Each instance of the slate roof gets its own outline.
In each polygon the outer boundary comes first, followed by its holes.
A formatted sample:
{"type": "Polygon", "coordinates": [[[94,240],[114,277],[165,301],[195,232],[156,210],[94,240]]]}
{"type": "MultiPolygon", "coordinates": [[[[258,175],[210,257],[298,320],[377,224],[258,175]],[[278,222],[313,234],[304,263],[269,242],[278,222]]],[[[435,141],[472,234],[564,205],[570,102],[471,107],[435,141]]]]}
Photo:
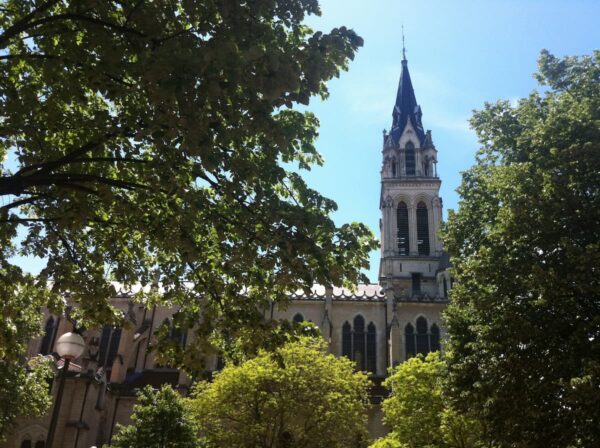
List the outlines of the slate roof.
{"type": "Polygon", "coordinates": [[[398,144],[401,135],[409,119],[416,132],[421,146],[425,146],[425,134],[421,119],[422,114],[420,106],[417,103],[406,59],[402,59],[402,67],[395,104],[392,112],[393,120],[392,127],[390,133],[394,144],[398,144]]]}

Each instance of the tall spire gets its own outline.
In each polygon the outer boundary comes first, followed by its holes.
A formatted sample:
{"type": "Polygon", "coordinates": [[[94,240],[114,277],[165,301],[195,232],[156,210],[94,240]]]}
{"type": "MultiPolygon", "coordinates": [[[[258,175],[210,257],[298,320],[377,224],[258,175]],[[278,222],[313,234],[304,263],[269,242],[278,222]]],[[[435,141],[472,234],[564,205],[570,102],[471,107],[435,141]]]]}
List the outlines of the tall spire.
{"type": "Polygon", "coordinates": [[[394,142],[397,143],[409,119],[418,136],[421,146],[424,142],[425,136],[421,120],[421,110],[417,103],[408,68],[408,63],[406,57],[406,51],[404,43],[404,33],[402,27],[403,54],[401,74],[399,82],[396,100],[393,111],[393,120],[391,134],[394,142]]]}

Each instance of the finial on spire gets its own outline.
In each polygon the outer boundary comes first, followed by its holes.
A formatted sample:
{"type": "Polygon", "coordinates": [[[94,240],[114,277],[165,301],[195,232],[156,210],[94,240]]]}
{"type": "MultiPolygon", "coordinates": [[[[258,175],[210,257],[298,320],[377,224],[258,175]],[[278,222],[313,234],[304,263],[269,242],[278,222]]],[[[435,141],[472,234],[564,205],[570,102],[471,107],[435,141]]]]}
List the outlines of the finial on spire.
{"type": "Polygon", "coordinates": [[[403,61],[406,61],[406,55],[405,42],[404,27],[402,24],[402,47],[403,61]]]}

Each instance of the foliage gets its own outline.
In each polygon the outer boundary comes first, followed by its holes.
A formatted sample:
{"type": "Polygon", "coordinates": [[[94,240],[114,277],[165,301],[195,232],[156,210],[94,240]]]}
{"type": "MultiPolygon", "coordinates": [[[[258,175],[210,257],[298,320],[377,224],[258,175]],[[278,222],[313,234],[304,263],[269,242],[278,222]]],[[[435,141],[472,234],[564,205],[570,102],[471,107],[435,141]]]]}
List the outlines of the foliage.
{"type": "Polygon", "coordinates": [[[391,428],[391,432],[386,438],[378,440],[371,448],[477,448],[485,446],[481,442],[481,426],[472,416],[457,413],[444,394],[444,384],[447,374],[446,362],[440,356],[438,352],[428,353],[426,359],[421,356],[414,357],[399,365],[383,384],[391,391],[391,396],[383,401],[384,420],[387,426],[391,428]]]}
{"type": "Polygon", "coordinates": [[[351,361],[325,353],[325,342],[320,338],[302,338],[298,341],[288,343],[272,352],[261,351],[258,356],[237,366],[230,364],[217,374],[212,383],[202,383],[197,387],[193,401],[194,412],[199,422],[203,446],[207,448],[220,447],[269,447],[278,448],[289,447],[335,448],[365,446],[367,417],[369,380],[363,372],[354,372],[351,361]]]}
{"type": "Polygon", "coordinates": [[[51,402],[49,391],[49,383],[52,373],[48,360],[42,357],[37,357],[30,360],[28,364],[0,362],[0,441],[3,441],[12,428],[16,417],[21,416],[41,416],[49,409],[51,402]]]}
{"type": "Polygon", "coordinates": [[[543,94],[535,92],[513,105],[507,101],[489,104],[475,114],[471,122],[482,144],[476,165],[464,173],[460,190],[461,200],[458,212],[450,213],[445,232],[446,245],[453,259],[457,281],[446,316],[449,335],[450,393],[462,409],[474,409],[483,419],[491,440],[505,447],[587,447],[600,445],[600,314],[600,113],[600,52],[596,51],[593,56],[556,58],[544,50],[539,59],[539,73],[535,76],[545,89],[543,94]]]}
{"type": "Polygon", "coordinates": [[[133,424],[126,426],[118,425],[118,431],[110,446],[118,448],[196,448],[198,443],[197,436],[197,428],[193,418],[191,417],[188,400],[181,397],[178,392],[174,390],[168,385],[164,385],[160,390],[154,390],[151,386],[147,386],[139,392],[131,417],[133,424]]]}
{"type": "Polygon", "coordinates": [[[314,32],[302,23],[307,15],[320,13],[317,0],[280,0],[251,2],[174,0],[145,1],[4,0],[0,9],[0,284],[2,299],[22,307],[6,307],[0,318],[0,327],[10,329],[7,337],[2,332],[1,349],[13,353],[21,348],[12,339],[22,308],[33,314],[42,302],[28,303],[15,285],[26,285],[35,298],[47,295],[46,304],[59,305],[66,292],[75,306],[74,318],[85,328],[118,322],[121,316],[109,303],[117,282],[126,289],[142,285],[134,298],[149,307],[157,303],[181,308],[180,330],[195,328],[199,337],[189,347],[194,354],[178,359],[195,370],[211,335],[225,328],[233,338],[238,331],[260,320],[259,310],[275,301],[284,301],[288,293],[314,284],[355,284],[376,243],[371,232],[360,223],[336,226],[329,216],[337,205],[308,187],[297,172],[322,161],[314,146],[319,121],[312,113],[295,111],[294,106],[308,104],[312,95],[327,96],[326,82],[346,68],[363,40],[344,26],[327,33],[314,32]],[[14,254],[39,257],[46,263],[35,283],[12,264],[14,254]]]}
{"type": "Polygon", "coordinates": [[[11,428],[15,418],[20,415],[29,416],[40,416],[50,407],[50,399],[48,381],[51,372],[48,362],[42,358],[34,358],[28,364],[24,364],[22,357],[30,340],[38,336],[41,329],[41,316],[38,309],[44,304],[53,307],[60,306],[56,301],[56,297],[45,289],[36,288],[33,276],[25,274],[18,268],[5,262],[5,258],[13,253],[10,241],[0,228],[0,300],[0,441],[4,438],[11,428]]]}

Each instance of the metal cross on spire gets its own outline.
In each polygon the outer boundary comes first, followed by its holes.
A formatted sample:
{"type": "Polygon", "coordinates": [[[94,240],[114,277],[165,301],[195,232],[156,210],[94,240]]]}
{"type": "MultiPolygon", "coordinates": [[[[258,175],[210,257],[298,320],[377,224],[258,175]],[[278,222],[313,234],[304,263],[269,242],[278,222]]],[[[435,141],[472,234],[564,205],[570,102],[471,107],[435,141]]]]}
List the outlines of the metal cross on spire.
{"type": "Polygon", "coordinates": [[[403,24],[401,28],[402,30],[402,49],[403,59],[405,62],[406,58],[405,39],[404,31],[404,27],[403,24]]]}

